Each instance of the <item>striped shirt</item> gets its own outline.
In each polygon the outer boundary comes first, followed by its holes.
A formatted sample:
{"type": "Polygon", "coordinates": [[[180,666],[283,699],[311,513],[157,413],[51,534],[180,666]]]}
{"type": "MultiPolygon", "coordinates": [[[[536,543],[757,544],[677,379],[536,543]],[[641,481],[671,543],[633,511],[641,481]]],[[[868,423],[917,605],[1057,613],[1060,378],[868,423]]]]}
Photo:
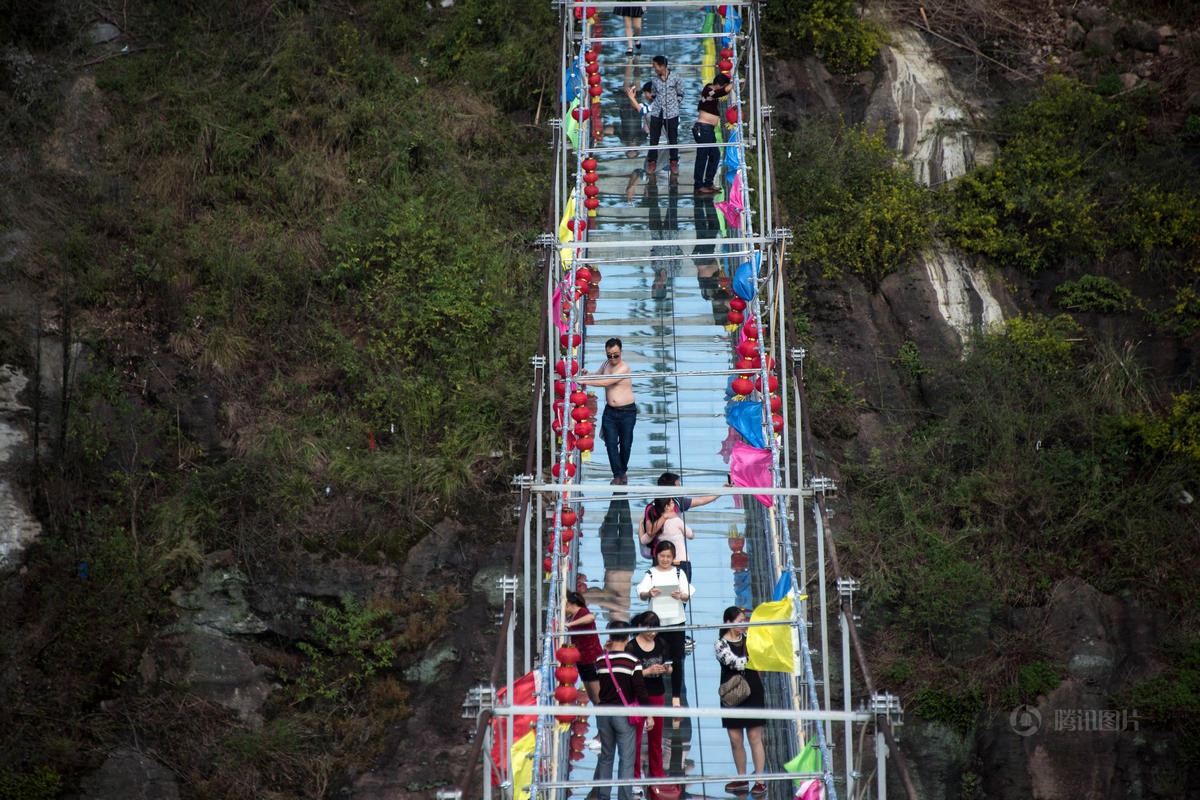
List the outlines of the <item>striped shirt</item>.
{"type": "Polygon", "coordinates": [[[653,88],[654,98],[650,113],[651,117],[659,117],[666,119],[678,117],[680,113],[680,104],[684,96],[685,91],[681,78],[674,73],[669,72],[665,80],[656,73],[650,78],[653,88]]]}
{"type": "Polygon", "coordinates": [[[602,657],[597,660],[596,667],[600,682],[599,705],[649,704],[649,698],[645,688],[641,663],[637,656],[621,651],[608,653],[608,662],[602,657]],[[624,696],[626,703],[622,701],[615,684],[620,684],[620,691],[624,696]]]}

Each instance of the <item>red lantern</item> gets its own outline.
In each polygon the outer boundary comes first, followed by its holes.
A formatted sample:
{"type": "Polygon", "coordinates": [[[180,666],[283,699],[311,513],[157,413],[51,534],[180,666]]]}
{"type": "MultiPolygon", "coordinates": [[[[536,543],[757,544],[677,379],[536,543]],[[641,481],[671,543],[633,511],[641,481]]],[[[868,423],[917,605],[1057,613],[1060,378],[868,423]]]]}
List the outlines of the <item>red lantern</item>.
{"type": "Polygon", "coordinates": [[[579,422],[587,420],[589,416],[589,410],[584,406],[576,406],[571,411],[570,417],[575,421],[579,422]]]}
{"type": "Polygon", "coordinates": [[[770,410],[774,413],[780,412],[782,408],[782,399],[777,395],[772,394],[769,401],[770,410]]]}
{"type": "Polygon", "coordinates": [[[584,193],[585,197],[590,198],[594,198],[601,192],[597,186],[590,184],[584,186],[584,193]]]}
{"type": "Polygon", "coordinates": [[[585,62],[589,63],[595,63],[598,59],[598,55],[594,50],[590,50],[585,53],[585,62]]]}
{"type": "Polygon", "coordinates": [[[570,507],[563,507],[560,519],[562,525],[567,526],[573,526],[577,519],[577,513],[570,507]]]}
{"type": "Polygon", "coordinates": [[[738,395],[749,395],[754,388],[754,384],[745,377],[739,376],[732,381],[732,390],[738,395]]]}
{"type": "MultiPolygon", "coordinates": [[[[574,463],[569,461],[566,467],[566,472],[569,477],[574,477],[577,468],[574,463]]],[[[558,478],[560,475],[560,463],[556,463],[552,465],[551,470],[553,477],[558,478]]]]}
{"type": "Polygon", "coordinates": [[[573,751],[582,751],[585,747],[585,736],[580,733],[574,733],[574,725],[572,725],[572,735],[569,741],[569,749],[573,751]]]}
{"type": "Polygon", "coordinates": [[[591,436],[582,436],[577,441],[578,448],[582,451],[590,451],[594,449],[594,438],[591,436]]]}
{"type": "Polygon", "coordinates": [[[564,553],[566,549],[565,545],[573,539],[575,535],[573,528],[567,527],[562,530],[561,534],[562,540],[564,544],[564,553]]]}
{"type": "Polygon", "coordinates": [[[576,273],[577,279],[582,278],[586,282],[590,282],[591,276],[591,271],[587,266],[577,268],[576,273]]]}
{"type": "Polygon", "coordinates": [[[759,335],[759,329],[756,323],[750,321],[743,329],[744,335],[748,338],[757,339],[761,338],[759,335]]]}
{"type": "Polygon", "coordinates": [[[577,220],[571,219],[567,221],[567,229],[575,233],[577,228],[579,233],[581,233],[587,230],[588,224],[585,219],[577,220]]]}
{"type": "Polygon", "coordinates": [[[573,431],[577,437],[583,438],[591,436],[594,431],[594,427],[593,423],[587,420],[576,422],[573,431]]]}
{"type": "Polygon", "coordinates": [[[731,279],[727,276],[722,276],[717,278],[717,282],[719,287],[723,290],[728,291],[731,286],[731,279]]]}
{"type": "Polygon", "coordinates": [[[598,180],[598,174],[594,171],[590,171],[585,173],[583,177],[583,181],[587,184],[595,184],[598,180]]]}
{"type": "MultiPolygon", "coordinates": [[[[560,376],[564,378],[568,376],[568,367],[566,359],[560,359],[556,365],[556,371],[560,376]]],[[[571,358],[569,367],[570,375],[573,376],[578,373],[579,369],[577,360],[571,358]]]]}
{"type": "Polygon", "coordinates": [[[574,451],[576,444],[576,437],[569,431],[567,431],[564,442],[564,449],[569,452],[574,451]]]}
{"type": "MultiPolygon", "coordinates": [[[[753,369],[754,366],[752,358],[742,358],[735,364],[735,369],[740,370],[748,370],[753,369]]],[[[746,377],[750,377],[748,374],[746,377]]]]}
{"type": "MultiPolygon", "coordinates": [[[[555,397],[561,397],[565,395],[567,386],[566,381],[558,380],[553,381],[554,393],[555,397]]],[[[566,336],[566,334],[562,334],[562,336],[566,336]]]]}
{"type": "Polygon", "coordinates": [[[581,738],[590,730],[590,726],[586,718],[578,718],[571,726],[572,733],[581,737],[581,738]]]}
{"type": "Polygon", "coordinates": [[[587,197],[584,201],[584,205],[587,210],[592,211],[596,210],[599,206],[600,202],[597,198],[593,197],[587,197]]]}
{"type": "MultiPolygon", "coordinates": [[[[779,380],[773,375],[768,375],[768,383],[769,393],[773,393],[777,391],[779,380]]],[[[755,386],[761,393],[762,387],[761,376],[755,379],[755,386]]]]}
{"type": "Polygon", "coordinates": [[[737,124],[739,117],[738,107],[734,106],[727,109],[725,113],[725,119],[731,124],[737,124]]]}
{"type": "Polygon", "coordinates": [[[560,418],[553,420],[552,424],[552,428],[555,434],[561,435],[563,428],[563,420],[560,418]]]}
{"type": "Polygon", "coordinates": [[[736,348],[738,353],[745,358],[752,358],[758,351],[758,345],[757,340],[751,339],[744,339],[736,348]]]}
{"type": "Polygon", "coordinates": [[[597,74],[593,74],[588,76],[587,83],[588,81],[589,86],[599,86],[601,82],[601,77],[597,74]]]}
{"type": "Polygon", "coordinates": [[[580,107],[575,107],[571,112],[572,117],[577,121],[582,122],[586,121],[590,117],[590,112],[588,109],[580,107]]]}
{"type": "Polygon", "coordinates": [[[748,554],[744,552],[736,552],[731,554],[730,564],[731,570],[736,572],[746,570],[749,566],[750,559],[748,554]]]}
{"type": "Polygon", "coordinates": [[[558,648],[555,652],[555,657],[559,664],[566,666],[573,666],[578,663],[580,656],[578,649],[574,645],[566,644],[558,648]]]}
{"type": "Polygon", "coordinates": [[[732,310],[728,312],[727,319],[729,324],[738,325],[744,321],[744,314],[740,311],[732,310]]]}
{"type": "Polygon", "coordinates": [[[581,162],[582,168],[586,171],[594,171],[597,166],[597,162],[595,158],[590,157],[585,159],[581,162]]]}
{"type": "Polygon", "coordinates": [[[718,69],[723,72],[729,72],[732,68],[733,64],[731,60],[725,59],[721,59],[717,64],[718,69]]]}
{"type": "Polygon", "coordinates": [[[727,544],[732,552],[739,552],[743,550],[745,545],[745,541],[744,537],[738,536],[732,536],[727,538],[727,544]]]}
{"type": "Polygon", "coordinates": [[[594,18],[596,14],[596,8],[588,7],[585,12],[587,17],[589,20],[594,18]]]}
{"type": "Polygon", "coordinates": [[[733,50],[727,47],[721,49],[719,54],[721,58],[726,59],[732,58],[733,54],[733,50]]]}
{"type": "Polygon", "coordinates": [[[598,284],[601,279],[601,274],[599,270],[593,266],[590,267],[592,275],[591,276],[591,284],[598,284]]]}
{"type": "Polygon", "coordinates": [[[590,75],[598,73],[599,68],[598,64],[594,61],[587,63],[585,67],[585,72],[590,75]]]}
{"type": "Polygon", "coordinates": [[[555,698],[559,703],[566,704],[572,704],[578,699],[578,691],[573,685],[560,685],[555,690],[554,694],[555,698]]]}
{"type": "Polygon", "coordinates": [[[747,306],[746,300],[736,296],[731,299],[729,304],[732,309],[740,311],[744,311],[747,306]]]}
{"type": "Polygon", "coordinates": [[[778,414],[772,414],[772,425],[775,433],[781,433],[784,427],[784,420],[782,416],[778,414]]]}
{"type": "MultiPolygon", "coordinates": [[[[565,348],[569,346],[572,347],[576,347],[581,343],[582,339],[581,334],[577,333],[568,335],[567,333],[562,333],[560,336],[560,345],[565,348]]],[[[556,382],[556,394],[560,394],[557,387],[558,382],[556,382]]]]}
{"type": "Polygon", "coordinates": [[[551,556],[546,556],[543,561],[544,571],[546,572],[550,572],[552,568],[553,564],[553,560],[551,556]]]}
{"type": "Polygon", "coordinates": [[[727,5],[719,5],[717,11],[720,16],[725,17],[727,13],[727,5]]]}
{"type": "Polygon", "coordinates": [[[603,92],[602,87],[593,85],[589,87],[589,95],[593,97],[599,97],[603,92]]]}
{"type": "Polygon", "coordinates": [[[570,401],[573,405],[582,406],[586,404],[588,399],[588,394],[584,391],[577,389],[570,394],[570,401]]]}

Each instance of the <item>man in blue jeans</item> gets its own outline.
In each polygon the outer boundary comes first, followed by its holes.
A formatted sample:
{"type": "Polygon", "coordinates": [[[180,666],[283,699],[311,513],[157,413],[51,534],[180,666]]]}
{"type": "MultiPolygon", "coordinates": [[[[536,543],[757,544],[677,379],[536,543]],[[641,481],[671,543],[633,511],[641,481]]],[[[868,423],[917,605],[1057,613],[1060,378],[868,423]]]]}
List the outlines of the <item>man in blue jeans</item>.
{"type": "MultiPolygon", "coordinates": [[[[635,703],[648,707],[650,702],[645,688],[641,663],[638,658],[624,652],[629,634],[610,632],[605,657],[597,660],[596,667],[600,682],[599,706],[620,706],[635,703]]],[[[597,716],[598,737],[602,746],[593,777],[597,781],[611,781],[615,754],[619,758],[618,779],[629,779],[633,778],[635,746],[635,726],[629,722],[628,715],[597,716]]],[[[593,791],[598,800],[610,800],[612,786],[597,786],[593,791]]],[[[618,792],[618,800],[633,800],[633,785],[622,785],[618,792]]],[[[647,716],[646,730],[652,730],[662,720],[647,716]]],[[[608,623],[609,630],[628,627],[627,623],[615,620],[608,623]]],[[[637,713],[637,708],[631,708],[630,713],[637,713]]]]}
{"type": "MultiPolygon", "coordinates": [[[[631,453],[633,432],[637,415],[637,409],[632,389],[632,381],[628,376],[631,368],[622,359],[622,344],[619,338],[611,338],[604,344],[607,358],[599,370],[598,375],[615,377],[596,377],[585,380],[586,384],[604,387],[606,404],[601,421],[601,436],[604,440],[613,477],[611,485],[627,485],[627,468],[631,453]]],[[[586,376],[588,372],[583,369],[582,374],[586,376]]]]}

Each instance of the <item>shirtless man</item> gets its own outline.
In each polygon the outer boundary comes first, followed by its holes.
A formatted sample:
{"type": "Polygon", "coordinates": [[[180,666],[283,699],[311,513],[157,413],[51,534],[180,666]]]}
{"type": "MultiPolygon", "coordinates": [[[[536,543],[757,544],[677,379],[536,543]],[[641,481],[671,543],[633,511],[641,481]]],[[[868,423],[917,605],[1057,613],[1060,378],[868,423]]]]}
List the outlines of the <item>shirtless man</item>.
{"type": "MultiPolygon", "coordinates": [[[[627,466],[631,454],[633,431],[636,422],[637,410],[632,388],[632,380],[627,377],[590,378],[585,383],[605,387],[606,403],[601,422],[601,435],[604,440],[613,476],[612,485],[627,485],[627,466]]],[[[597,375],[621,376],[630,374],[630,366],[622,360],[622,344],[619,338],[611,338],[604,344],[607,358],[598,371],[597,375]]],[[[588,370],[582,370],[583,375],[589,375],[588,370]]]]}

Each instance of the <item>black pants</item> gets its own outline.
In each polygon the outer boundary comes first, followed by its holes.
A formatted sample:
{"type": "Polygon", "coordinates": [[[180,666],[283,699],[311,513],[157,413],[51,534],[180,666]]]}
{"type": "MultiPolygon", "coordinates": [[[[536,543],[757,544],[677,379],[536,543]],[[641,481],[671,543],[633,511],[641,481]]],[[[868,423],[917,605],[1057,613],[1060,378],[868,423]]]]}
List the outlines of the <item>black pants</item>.
{"type": "MultiPolygon", "coordinates": [[[[678,144],[678,134],[679,120],[678,116],[666,119],[652,116],[649,121],[650,129],[650,146],[658,146],[662,130],[665,125],[668,142],[673,145],[678,144]]],[[[678,148],[671,148],[668,152],[670,162],[678,162],[678,148]]],[[[649,161],[657,162],[658,151],[651,151],[649,155],[649,161]]]]}
{"type": "MultiPolygon", "coordinates": [[[[685,631],[678,627],[674,626],[663,626],[658,629],[658,637],[663,640],[667,648],[667,653],[672,665],[671,684],[673,698],[681,697],[684,674],[683,666],[685,655],[685,631]]],[[[678,623],[681,627],[685,623],[678,623]]]]}
{"type": "Polygon", "coordinates": [[[713,181],[721,159],[720,148],[716,145],[715,126],[698,122],[692,127],[694,139],[697,144],[712,146],[697,148],[694,172],[694,185],[696,189],[713,186],[713,181]]]}

